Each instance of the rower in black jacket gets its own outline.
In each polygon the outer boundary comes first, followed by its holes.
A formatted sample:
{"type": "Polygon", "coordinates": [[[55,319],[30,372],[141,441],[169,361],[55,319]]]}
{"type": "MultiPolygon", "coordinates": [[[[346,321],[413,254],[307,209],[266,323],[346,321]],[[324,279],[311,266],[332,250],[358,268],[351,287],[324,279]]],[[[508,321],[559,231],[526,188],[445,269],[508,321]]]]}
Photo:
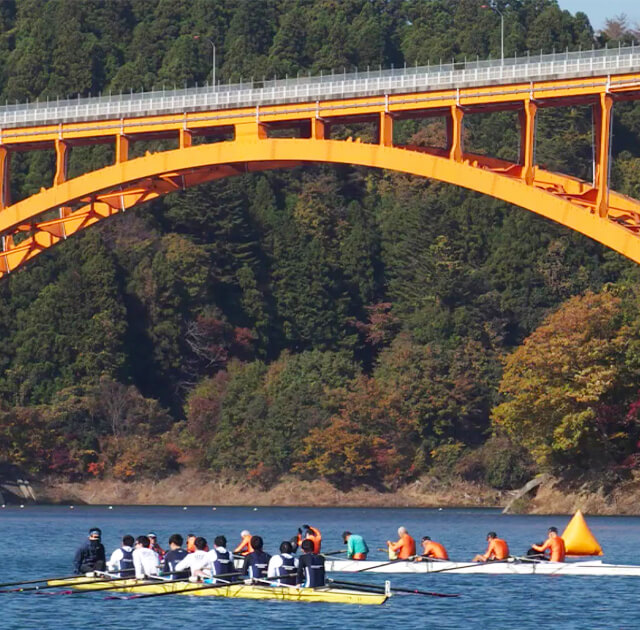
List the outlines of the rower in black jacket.
{"type": "Polygon", "coordinates": [[[311,588],[320,587],[325,585],[325,560],[324,556],[314,553],[314,542],[308,538],[302,541],[301,547],[304,554],[300,557],[297,572],[297,585],[311,588]]]}
{"type": "Polygon", "coordinates": [[[271,558],[270,554],[263,551],[263,539],[259,536],[252,536],[251,540],[251,544],[253,551],[244,557],[243,574],[247,575],[251,578],[266,578],[268,565],[271,558]]]}
{"type": "Polygon", "coordinates": [[[77,550],[74,559],[74,574],[81,574],[94,571],[104,571],[106,567],[106,558],[105,549],[101,541],[101,530],[98,528],[90,528],[88,540],[77,550]]]}

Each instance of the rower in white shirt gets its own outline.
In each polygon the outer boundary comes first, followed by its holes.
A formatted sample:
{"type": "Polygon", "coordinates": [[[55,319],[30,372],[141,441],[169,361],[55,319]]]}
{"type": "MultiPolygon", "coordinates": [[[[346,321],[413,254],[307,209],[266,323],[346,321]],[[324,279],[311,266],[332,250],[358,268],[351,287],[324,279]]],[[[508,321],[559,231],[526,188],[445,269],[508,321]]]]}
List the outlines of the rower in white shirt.
{"type": "Polygon", "coordinates": [[[208,547],[207,540],[203,537],[196,537],[194,543],[195,551],[189,554],[175,565],[174,572],[180,572],[189,569],[193,578],[204,575],[203,570],[210,569],[210,561],[208,555],[208,547]]]}
{"type": "Polygon", "coordinates": [[[148,537],[143,535],[136,539],[135,547],[132,554],[133,558],[133,563],[135,571],[135,577],[138,579],[143,579],[147,576],[158,576],[159,557],[157,553],[150,548],[151,541],[148,537]]]}
{"type": "Polygon", "coordinates": [[[114,550],[107,564],[108,570],[116,575],[116,577],[129,577],[133,578],[134,569],[133,560],[133,552],[134,538],[130,535],[125,535],[122,540],[122,546],[114,550]]]}

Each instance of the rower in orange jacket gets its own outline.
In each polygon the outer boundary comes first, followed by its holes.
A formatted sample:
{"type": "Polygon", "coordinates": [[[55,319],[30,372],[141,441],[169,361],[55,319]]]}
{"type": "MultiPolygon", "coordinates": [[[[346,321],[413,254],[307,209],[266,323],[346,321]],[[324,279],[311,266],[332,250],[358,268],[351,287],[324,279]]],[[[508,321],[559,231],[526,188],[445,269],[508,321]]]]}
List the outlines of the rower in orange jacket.
{"type": "Polygon", "coordinates": [[[448,554],[444,546],[438,542],[432,541],[429,536],[425,536],[421,539],[422,549],[422,555],[416,558],[417,561],[421,561],[425,558],[432,558],[440,560],[449,560],[448,554]]]}
{"type": "Polygon", "coordinates": [[[498,538],[496,532],[489,532],[487,535],[488,547],[485,554],[475,556],[472,561],[475,562],[484,562],[498,560],[506,560],[509,556],[509,550],[508,545],[505,540],[498,538]]]}
{"type": "Polygon", "coordinates": [[[541,545],[532,544],[532,548],[536,551],[543,553],[548,550],[550,551],[549,560],[553,562],[564,562],[566,555],[564,540],[558,535],[558,531],[556,527],[550,527],[548,530],[548,539],[541,545]]]}
{"type": "Polygon", "coordinates": [[[254,551],[251,541],[252,536],[248,530],[243,530],[241,533],[242,540],[234,550],[233,553],[237,553],[246,556],[254,551]]]}
{"type": "Polygon", "coordinates": [[[406,559],[416,555],[416,544],[414,539],[409,534],[405,527],[399,527],[398,532],[399,540],[396,542],[387,541],[387,545],[389,549],[390,554],[395,553],[398,559],[406,559]]]}
{"type": "Polygon", "coordinates": [[[305,523],[301,528],[298,529],[297,542],[298,547],[301,547],[303,540],[308,539],[312,541],[314,546],[313,553],[315,554],[319,554],[321,549],[321,544],[322,538],[320,530],[305,523]]]}

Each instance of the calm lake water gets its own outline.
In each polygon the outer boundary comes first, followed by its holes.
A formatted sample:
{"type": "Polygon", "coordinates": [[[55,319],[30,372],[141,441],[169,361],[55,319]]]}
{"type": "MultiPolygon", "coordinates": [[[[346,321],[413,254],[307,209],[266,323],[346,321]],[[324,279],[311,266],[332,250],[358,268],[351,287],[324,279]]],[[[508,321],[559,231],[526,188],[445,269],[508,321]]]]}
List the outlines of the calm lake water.
{"type": "MultiPolygon", "coordinates": [[[[104,594],[52,595],[26,593],[0,594],[0,626],[3,630],[78,629],[127,630],[201,628],[300,629],[323,628],[468,628],[488,630],[496,628],[640,629],[640,579],[631,577],[507,576],[465,576],[446,574],[428,576],[391,575],[392,586],[411,586],[425,590],[462,594],[460,598],[444,599],[421,596],[395,596],[381,607],[198,598],[171,596],[141,600],[104,600],[104,594]]],[[[101,526],[108,555],[117,546],[123,534],[141,535],[155,530],[164,547],[169,534],[195,532],[210,540],[222,533],[235,545],[243,528],[262,535],[270,553],[305,522],[322,529],[324,552],[342,548],[340,534],[345,529],[364,534],[372,550],[395,538],[397,527],[404,524],[416,539],[426,534],[446,545],[453,560],[466,560],[485,549],[485,532],[495,530],[508,541],[513,554],[523,553],[534,542],[544,539],[548,525],[564,528],[569,519],[565,516],[506,516],[492,510],[367,509],[251,508],[172,507],[80,506],[72,510],[67,507],[10,507],[0,510],[0,533],[5,551],[0,558],[0,581],[70,575],[74,550],[86,539],[88,527],[101,526]]],[[[588,517],[588,523],[605,550],[605,561],[640,564],[640,517],[588,517]]],[[[383,583],[385,575],[340,576],[347,580],[383,583]]],[[[374,552],[370,557],[384,559],[383,552],[374,552]]]]}

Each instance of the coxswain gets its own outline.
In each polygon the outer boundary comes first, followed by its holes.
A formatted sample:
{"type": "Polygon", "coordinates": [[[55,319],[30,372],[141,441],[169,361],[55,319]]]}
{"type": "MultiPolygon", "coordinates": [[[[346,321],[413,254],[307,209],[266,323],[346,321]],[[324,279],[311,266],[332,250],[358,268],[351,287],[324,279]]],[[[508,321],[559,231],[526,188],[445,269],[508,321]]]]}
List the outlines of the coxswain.
{"type": "Polygon", "coordinates": [[[157,535],[152,532],[146,535],[150,540],[151,545],[151,549],[157,553],[161,563],[165,554],[165,550],[158,544],[157,539],[157,535]]]}
{"type": "Polygon", "coordinates": [[[423,536],[421,540],[422,550],[422,554],[416,558],[416,561],[421,561],[426,558],[441,560],[449,560],[448,554],[444,546],[438,542],[432,541],[429,536],[423,536]]]}
{"type": "Polygon", "coordinates": [[[300,547],[302,542],[306,539],[312,541],[314,546],[314,553],[319,555],[321,548],[321,544],[322,538],[320,530],[305,523],[301,528],[298,529],[297,546],[300,547]]]}
{"type": "Polygon", "coordinates": [[[303,553],[298,562],[296,586],[315,588],[325,586],[325,560],[322,555],[315,553],[313,540],[307,538],[303,540],[301,546],[303,553]]]}
{"type": "Polygon", "coordinates": [[[268,563],[267,578],[276,578],[277,584],[292,585],[296,585],[296,576],[298,561],[293,555],[293,547],[291,541],[283,541],[280,546],[280,554],[273,555],[268,563]]]}
{"type": "Polygon", "coordinates": [[[192,578],[202,577],[204,575],[203,570],[207,567],[209,562],[208,555],[209,554],[207,540],[203,537],[196,537],[193,542],[194,551],[189,553],[174,566],[173,570],[178,573],[190,570],[192,578]]]}
{"type": "Polygon", "coordinates": [[[187,551],[182,547],[183,543],[183,537],[179,534],[172,534],[169,539],[169,550],[166,552],[162,561],[162,570],[164,574],[169,574],[172,580],[184,576],[184,574],[178,574],[175,569],[176,565],[188,555],[187,551]]]}
{"type": "Polygon", "coordinates": [[[244,557],[244,563],[242,573],[251,578],[266,578],[271,555],[263,551],[263,539],[259,536],[253,536],[250,541],[253,551],[244,557]]]}
{"type": "Polygon", "coordinates": [[[349,531],[344,531],[342,535],[343,541],[347,546],[347,558],[355,560],[366,560],[369,549],[364,539],[361,535],[355,534],[349,531]]]}
{"type": "Polygon", "coordinates": [[[241,535],[242,539],[233,552],[235,554],[240,554],[244,556],[248,555],[254,550],[251,543],[252,538],[251,533],[247,530],[242,530],[241,535]]]}
{"type": "Polygon", "coordinates": [[[76,552],[74,558],[74,574],[82,574],[95,571],[104,571],[106,567],[106,556],[105,549],[101,541],[101,530],[96,527],[90,529],[88,539],[76,552]]]}
{"type": "Polygon", "coordinates": [[[187,536],[186,549],[188,553],[192,553],[196,551],[195,542],[196,538],[197,538],[195,534],[191,533],[190,532],[187,536]]]}
{"type": "Polygon", "coordinates": [[[496,532],[491,531],[487,535],[488,546],[486,551],[483,555],[478,554],[473,558],[472,562],[483,562],[499,560],[506,560],[509,556],[509,550],[508,545],[505,540],[498,538],[496,532]]]}
{"type": "Polygon", "coordinates": [[[548,539],[541,545],[533,544],[531,548],[538,552],[545,553],[548,549],[549,553],[549,560],[552,562],[564,562],[565,560],[566,554],[564,541],[562,537],[558,535],[558,531],[556,527],[550,527],[548,530],[548,539]]]}
{"type": "Polygon", "coordinates": [[[160,562],[158,554],[151,549],[151,540],[146,536],[142,535],[137,538],[135,542],[135,547],[132,554],[136,579],[143,579],[148,576],[153,576],[158,575],[158,569],[160,562]]]}
{"type": "Polygon", "coordinates": [[[134,572],[133,559],[133,555],[134,538],[130,535],[125,535],[122,539],[122,546],[112,552],[108,564],[108,568],[110,572],[114,573],[116,577],[133,577],[134,572]]]}
{"type": "Polygon", "coordinates": [[[402,559],[407,559],[416,555],[416,544],[414,539],[409,534],[406,528],[402,526],[398,528],[398,533],[399,539],[394,543],[390,541],[387,541],[387,546],[388,548],[390,557],[395,554],[395,558],[402,559]]]}
{"type": "MultiPolygon", "coordinates": [[[[207,569],[204,576],[214,578],[215,575],[227,575],[235,572],[235,569],[232,552],[228,551],[226,547],[227,543],[226,537],[221,535],[214,538],[214,547],[207,554],[207,569]]],[[[223,581],[232,581],[231,576],[223,581]]],[[[216,584],[217,580],[213,579],[212,583],[216,584]]]]}

